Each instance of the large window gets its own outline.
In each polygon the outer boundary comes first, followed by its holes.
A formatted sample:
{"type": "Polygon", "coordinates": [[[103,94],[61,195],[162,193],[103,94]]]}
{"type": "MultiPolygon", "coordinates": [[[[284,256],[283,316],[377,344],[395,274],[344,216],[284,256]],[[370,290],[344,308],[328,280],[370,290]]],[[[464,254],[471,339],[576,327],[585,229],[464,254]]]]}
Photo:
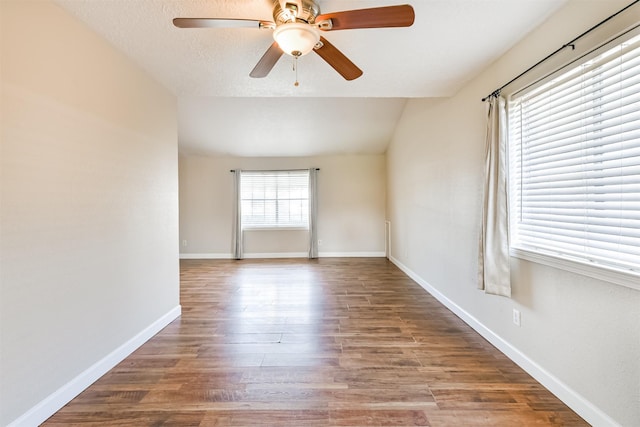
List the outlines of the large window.
{"type": "Polygon", "coordinates": [[[242,171],[240,188],[242,223],[242,229],[255,228],[308,228],[309,222],[309,172],[305,170],[294,170],[290,171],[242,171]]]}
{"type": "Polygon", "coordinates": [[[564,70],[536,87],[517,94],[509,101],[509,137],[511,212],[511,240],[513,248],[619,274],[640,278],[640,35],[607,47],[564,70]]]}

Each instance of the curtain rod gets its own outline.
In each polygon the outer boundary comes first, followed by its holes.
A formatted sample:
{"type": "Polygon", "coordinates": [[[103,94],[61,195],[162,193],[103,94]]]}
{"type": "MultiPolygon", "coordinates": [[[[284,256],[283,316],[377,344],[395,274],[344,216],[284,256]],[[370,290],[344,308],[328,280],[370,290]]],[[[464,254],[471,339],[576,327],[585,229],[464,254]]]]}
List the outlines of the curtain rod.
{"type": "MultiPolygon", "coordinates": [[[[307,171],[310,169],[306,168],[308,169],[292,169],[272,170],[242,170],[245,172],[280,172],[299,171],[307,171]]],[[[230,172],[235,172],[236,170],[231,168],[230,172]]],[[[320,168],[315,168],[316,171],[320,171],[320,168]]],[[[640,0],[636,0],[639,1],[640,1],[640,0]]]]}
{"type": "Polygon", "coordinates": [[[509,85],[523,76],[540,65],[566,48],[570,47],[575,51],[575,42],[625,11],[640,1],[640,0],[634,0],[634,1],[622,9],[600,22],[562,46],[515,77],[511,79],[511,80],[492,92],[481,100],[483,103],[492,97],[500,95],[502,89],[509,85]]]}

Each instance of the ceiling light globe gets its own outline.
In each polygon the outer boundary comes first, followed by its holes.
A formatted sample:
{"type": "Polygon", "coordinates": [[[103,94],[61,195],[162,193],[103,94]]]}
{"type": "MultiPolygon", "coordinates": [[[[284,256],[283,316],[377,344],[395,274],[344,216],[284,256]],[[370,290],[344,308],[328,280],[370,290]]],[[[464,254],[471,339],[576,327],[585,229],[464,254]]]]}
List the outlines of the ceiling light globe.
{"type": "Polygon", "coordinates": [[[302,56],[308,54],[320,40],[320,34],[317,28],[308,24],[302,23],[286,23],[278,26],[275,30],[273,34],[274,39],[278,44],[281,50],[285,53],[292,56],[302,56]]]}

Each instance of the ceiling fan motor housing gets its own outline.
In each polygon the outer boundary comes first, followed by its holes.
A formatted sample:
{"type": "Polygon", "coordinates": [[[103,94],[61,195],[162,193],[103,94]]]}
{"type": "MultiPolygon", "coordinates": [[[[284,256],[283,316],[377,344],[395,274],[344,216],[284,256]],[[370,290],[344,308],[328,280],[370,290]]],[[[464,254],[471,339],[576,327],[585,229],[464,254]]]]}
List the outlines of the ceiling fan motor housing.
{"type": "Polygon", "coordinates": [[[276,25],[292,22],[302,22],[312,24],[315,22],[315,18],[320,14],[320,8],[314,1],[308,0],[274,0],[273,18],[276,25]]]}

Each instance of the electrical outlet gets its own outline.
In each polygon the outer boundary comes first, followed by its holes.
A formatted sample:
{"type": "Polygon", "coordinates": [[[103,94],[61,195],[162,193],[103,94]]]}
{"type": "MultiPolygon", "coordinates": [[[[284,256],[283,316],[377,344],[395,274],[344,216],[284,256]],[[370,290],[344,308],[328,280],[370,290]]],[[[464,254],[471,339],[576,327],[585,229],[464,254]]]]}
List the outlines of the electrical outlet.
{"type": "Polygon", "coordinates": [[[521,325],[521,314],[519,310],[515,309],[513,309],[513,314],[512,312],[513,318],[513,322],[516,326],[520,327],[521,325]]]}
{"type": "Polygon", "coordinates": [[[322,242],[323,244],[322,240],[318,240],[318,246],[322,246],[322,242]]]}
{"type": "Polygon", "coordinates": [[[182,246],[185,247],[187,246],[187,242],[188,243],[186,239],[182,240],[182,246]]]}

